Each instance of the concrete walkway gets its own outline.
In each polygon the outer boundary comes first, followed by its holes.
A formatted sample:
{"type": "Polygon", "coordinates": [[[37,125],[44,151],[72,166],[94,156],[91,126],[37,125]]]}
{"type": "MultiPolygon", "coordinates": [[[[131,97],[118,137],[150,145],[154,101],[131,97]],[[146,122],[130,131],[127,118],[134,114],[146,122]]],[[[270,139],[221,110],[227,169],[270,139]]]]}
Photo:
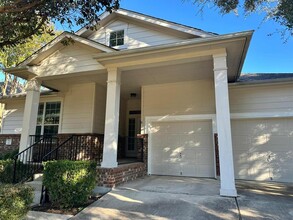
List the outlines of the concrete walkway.
{"type": "Polygon", "coordinates": [[[225,198],[218,195],[219,184],[217,180],[207,179],[191,178],[169,177],[150,176],[130,183],[125,184],[115,189],[71,219],[77,220],[100,219],[170,219],[182,219],[186,220],[191,219],[238,219],[238,211],[234,198],[225,198]]]}
{"type": "Polygon", "coordinates": [[[267,183],[258,183],[246,181],[238,181],[237,186],[239,195],[238,199],[221,197],[218,195],[219,187],[219,181],[210,179],[191,178],[152,176],[129,183],[125,184],[113,190],[102,198],[85,209],[70,220],[80,220],[99,219],[103,220],[124,219],[156,219],[160,220],[171,219],[194,219],[198,220],[205,219],[279,219],[293,219],[293,195],[292,186],[287,186],[283,184],[267,183]]]}
{"type": "Polygon", "coordinates": [[[23,220],[66,220],[68,219],[73,216],[71,215],[67,215],[55,214],[43,212],[29,211],[25,219],[23,220]]]}

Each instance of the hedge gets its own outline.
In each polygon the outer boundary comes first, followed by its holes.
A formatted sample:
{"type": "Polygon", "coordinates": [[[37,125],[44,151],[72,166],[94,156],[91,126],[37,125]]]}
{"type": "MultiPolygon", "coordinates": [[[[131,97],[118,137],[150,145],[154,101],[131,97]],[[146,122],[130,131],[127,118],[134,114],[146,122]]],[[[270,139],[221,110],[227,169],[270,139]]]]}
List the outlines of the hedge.
{"type": "Polygon", "coordinates": [[[68,208],[77,207],[81,206],[87,202],[90,195],[95,186],[96,170],[96,163],[89,161],[74,161],[64,160],[62,161],[50,161],[44,163],[44,168],[43,183],[48,191],[49,198],[53,205],[62,208],[68,208]]]}
{"type": "Polygon", "coordinates": [[[13,173],[14,161],[10,159],[6,160],[0,160],[0,183],[12,183],[13,177],[13,173]]]}
{"type": "Polygon", "coordinates": [[[26,215],[30,208],[30,206],[33,201],[33,190],[30,186],[24,185],[23,185],[22,185],[0,184],[0,219],[3,220],[17,220],[21,219],[26,215]]]}
{"type": "Polygon", "coordinates": [[[0,160],[14,159],[14,156],[19,153],[17,152],[20,150],[16,149],[15,150],[8,152],[4,154],[0,154],[0,160]]]}

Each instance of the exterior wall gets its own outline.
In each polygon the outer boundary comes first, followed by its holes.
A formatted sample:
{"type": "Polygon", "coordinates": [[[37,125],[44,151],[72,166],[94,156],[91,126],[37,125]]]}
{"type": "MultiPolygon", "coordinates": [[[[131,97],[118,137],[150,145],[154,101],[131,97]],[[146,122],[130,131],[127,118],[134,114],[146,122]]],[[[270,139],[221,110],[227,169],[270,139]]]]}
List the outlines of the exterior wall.
{"type": "Polygon", "coordinates": [[[95,87],[94,107],[94,116],[93,133],[98,133],[102,134],[104,133],[105,121],[106,100],[106,87],[101,86],[96,84],[95,87]]]}
{"type": "MultiPolygon", "coordinates": [[[[15,99],[7,100],[5,105],[5,109],[3,112],[2,130],[1,131],[2,134],[21,134],[22,128],[24,110],[25,102],[25,98],[21,98],[23,99],[15,99]]],[[[40,102],[61,101],[62,103],[62,97],[60,96],[53,96],[55,97],[50,96],[46,97],[47,96],[44,96],[40,98],[40,102]]]]}
{"type": "Polygon", "coordinates": [[[22,129],[23,116],[24,110],[25,100],[10,100],[5,106],[5,110],[3,111],[2,128],[2,134],[20,134],[22,129]]]}
{"type": "Polygon", "coordinates": [[[274,84],[276,85],[265,85],[243,86],[229,86],[230,104],[230,111],[233,113],[238,113],[261,112],[292,112],[293,108],[293,88],[292,84],[278,84],[280,85],[274,84]]]}
{"type": "Polygon", "coordinates": [[[120,102],[119,124],[119,136],[121,137],[126,136],[127,133],[125,133],[126,119],[127,104],[127,100],[121,97],[120,102]]]}
{"type": "Polygon", "coordinates": [[[154,116],[177,115],[182,115],[205,114],[215,114],[215,106],[214,85],[213,81],[203,80],[187,82],[178,83],[166,84],[147,86],[142,87],[142,110],[143,118],[147,116],[154,116]]]}
{"type": "Polygon", "coordinates": [[[94,120],[93,121],[94,115],[94,105],[95,83],[85,84],[73,85],[65,95],[63,103],[63,111],[62,118],[61,129],[59,133],[92,133],[94,120]]]}
{"type": "Polygon", "coordinates": [[[9,134],[11,135],[4,134],[0,134],[0,156],[2,153],[2,155],[13,151],[19,148],[20,140],[20,134],[9,134]],[[7,140],[9,139],[11,140],[11,144],[6,145],[6,140],[7,140]]]}
{"type": "Polygon", "coordinates": [[[47,58],[41,62],[41,65],[36,69],[37,73],[41,76],[52,76],[56,75],[83,72],[95,70],[96,71],[100,69],[104,69],[104,67],[98,63],[92,58],[100,51],[98,50],[83,46],[79,43],[74,43],[57,51],[47,58]]]}
{"type": "Polygon", "coordinates": [[[121,20],[117,20],[111,23],[100,29],[90,36],[89,39],[96,41],[102,44],[109,45],[109,40],[110,32],[120,30],[124,30],[125,37],[124,41],[125,45],[116,48],[123,49],[130,49],[149,46],[153,46],[163,44],[168,44],[180,41],[182,38],[170,35],[165,34],[165,33],[150,29],[150,28],[139,25],[125,21],[121,20]]]}

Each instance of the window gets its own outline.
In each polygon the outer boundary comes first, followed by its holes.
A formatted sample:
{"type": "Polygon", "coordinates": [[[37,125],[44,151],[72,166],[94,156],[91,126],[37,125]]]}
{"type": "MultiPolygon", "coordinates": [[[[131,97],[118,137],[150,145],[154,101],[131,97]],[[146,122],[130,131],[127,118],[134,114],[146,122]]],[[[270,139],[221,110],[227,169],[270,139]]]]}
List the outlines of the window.
{"type": "Polygon", "coordinates": [[[124,45],[124,30],[120,30],[120,31],[111,32],[110,35],[110,46],[112,47],[117,46],[124,45]]]}
{"type": "Polygon", "coordinates": [[[60,119],[60,113],[61,103],[59,102],[47,102],[45,103],[40,103],[39,105],[37,121],[36,134],[37,135],[54,135],[58,134],[59,123],[60,119]]]}

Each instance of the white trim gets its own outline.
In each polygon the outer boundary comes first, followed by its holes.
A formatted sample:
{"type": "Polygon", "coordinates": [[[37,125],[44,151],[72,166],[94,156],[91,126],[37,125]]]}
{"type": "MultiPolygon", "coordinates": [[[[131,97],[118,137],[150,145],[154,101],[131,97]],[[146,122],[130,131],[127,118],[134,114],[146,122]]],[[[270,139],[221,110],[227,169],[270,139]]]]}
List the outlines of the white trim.
{"type": "Polygon", "coordinates": [[[128,24],[124,24],[126,25],[119,26],[112,28],[106,27],[105,33],[106,37],[105,41],[107,46],[112,47],[112,48],[120,50],[121,49],[126,49],[128,46],[128,35],[127,37],[128,31],[128,24]],[[123,45],[111,46],[110,45],[110,34],[113,32],[121,31],[123,30],[124,32],[124,43],[123,45]]]}
{"type": "Polygon", "coordinates": [[[263,118],[284,118],[293,117],[293,112],[253,112],[249,113],[231,113],[231,119],[246,119],[263,118]]]}
{"type": "Polygon", "coordinates": [[[175,121],[185,121],[202,120],[211,120],[215,119],[216,115],[214,114],[202,114],[198,115],[174,115],[156,116],[146,116],[145,119],[145,129],[148,134],[148,129],[147,124],[151,123],[152,122],[175,121]]]}
{"type": "MultiPolygon", "coordinates": [[[[64,32],[58,36],[50,42],[40,49],[35,53],[28,58],[17,66],[17,68],[20,68],[28,64],[37,58],[40,54],[45,52],[51,49],[56,45],[66,38],[70,38],[76,41],[88,46],[108,53],[111,52],[115,51],[115,50],[110,48],[105,45],[90,40],[74,34],[68,32],[64,32]]],[[[9,71],[9,68],[6,70],[9,71]]]]}
{"type": "Polygon", "coordinates": [[[44,104],[43,109],[42,123],[40,124],[36,124],[36,128],[37,126],[41,126],[41,134],[39,135],[44,135],[44,127],[47,126],[54,126],[58,125],[58,133],[56,134],[59,134],[61,130],[62,119],[63,101],[62,99],[57,99],[59,100],[40,100],[39,102],[38,109],[40,105],[40,104],[44,104]],[[49,103],[57,103],[60,102],[60,106],[59,119],[59,123],[57,124],[53,124],[45,125],[45,120],[46,108],[46,104],[49,103]]]}
{"type": "MultiPolygon", "coordinates": [[[[212,138],[214,141],[214,128],[216,120],[216,115],[214,114],[204,114],[200,115],[175,115],[169,116],[171,115],[161,116],[146,116],[145,119],[145,131],[148,135],[148,175],[152,175],[151,165],[151,161],[150,159],[152,156],[152,136],[150,131],[150,127],[149,125],[153,122],[160,122],[189,121],[190,121],[211,120],[212,126],[212,138]]],[[[216,179],[216,167],[215,152],[214,155],[214,176],[216,179]]],[[[213,145],[213,150],[214,148],[214,143],[213,145]]]]}
{"type": "MultiPolygon", "coordinates": [[[[167,28],[180,32],[187,34],[203,37],[211,37],[216,36],[216,34],[209,32],[204,31],[196,28],[186,26],[186,25],[174,23],[175,22],[168,21],[143,14],[134,12],[120,8],[120,9],[117,10],[110,13],[106,11],[99,16],[99,17],[101,21],[108,17],[109,16],[115,16],[117,15],[121,17],[126,17],[129,19],[131,19],[146,23],[150,23],[149,24],[167,28]]],[[[88,30],[87,28],[83,28],[79,30],[74,34],[81,35],[84,33],[88,30]]]]}

